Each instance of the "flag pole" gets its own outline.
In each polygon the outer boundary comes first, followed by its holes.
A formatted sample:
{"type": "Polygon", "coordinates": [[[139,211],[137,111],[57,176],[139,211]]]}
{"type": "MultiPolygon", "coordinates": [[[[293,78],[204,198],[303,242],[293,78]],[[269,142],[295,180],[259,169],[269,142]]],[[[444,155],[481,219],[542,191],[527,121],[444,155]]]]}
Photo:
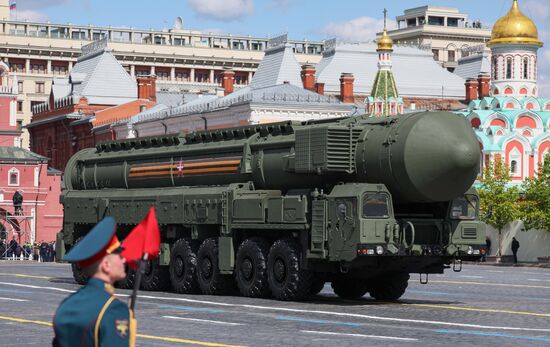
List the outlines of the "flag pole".
{"type": "Polygon", "coordinates": [[[140,286],[141,279],[143,274],[145,270],[145,266],[148,258],[148,253],[143,254],[143,258],[139,260],[138,266],[137,268],[135,281],[132,293],[130,299],[130,309],[133,313],[134,311],[135,304],[137,297],[137,293],[138,289],[140,286]]]}

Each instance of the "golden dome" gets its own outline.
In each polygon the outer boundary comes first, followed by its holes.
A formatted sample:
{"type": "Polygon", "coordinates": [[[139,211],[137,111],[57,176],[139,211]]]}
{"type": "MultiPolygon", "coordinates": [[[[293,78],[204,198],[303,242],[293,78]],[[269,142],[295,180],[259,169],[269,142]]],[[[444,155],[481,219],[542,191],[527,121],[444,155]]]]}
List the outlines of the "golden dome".
{"type": "Polygon", "coordinates": [[[378,50],[393,51],[393,41],[391,37],[387,34],[387,30],[385,28],[383,34],[377,41],[378,50]]]}
{"type": "Polygon", "coordinates": [[[386,51],[393,51],[393,41],[389,35],[387,33],[386,21],[387,19],[387,11],[388,10],[384,9],[384,26],[383,35],[377,40],[377,44],[378,48],[377,51],[383,50],[386,51]]]}
{"type": "Polygon", "coordinates": [[[489,46],[500,44],[529,44],[542,47],[543,43],[538,38],[538,31],[536,26],[533,21],[523,14],[519,8],[518,0],[514,0],[512,7],[507,14],[498,20],[495,24],[492,30],[491,40],[488,43],[489,46]]]}

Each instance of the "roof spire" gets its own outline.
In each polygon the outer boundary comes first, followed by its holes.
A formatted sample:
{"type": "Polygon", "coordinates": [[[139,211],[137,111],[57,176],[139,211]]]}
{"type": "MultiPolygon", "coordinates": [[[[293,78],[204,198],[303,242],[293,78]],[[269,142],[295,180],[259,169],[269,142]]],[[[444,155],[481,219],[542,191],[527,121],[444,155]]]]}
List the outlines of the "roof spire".
{"type": "Polygon", "coordinates": [[[383,14],[384,12],[384,28],[382,36],[377,40],[377,44],[378,48],[377,51],[384,50],[389,51],[393,51],[393,41],[387,32],[387,9],[384,9],[383,14]]]}

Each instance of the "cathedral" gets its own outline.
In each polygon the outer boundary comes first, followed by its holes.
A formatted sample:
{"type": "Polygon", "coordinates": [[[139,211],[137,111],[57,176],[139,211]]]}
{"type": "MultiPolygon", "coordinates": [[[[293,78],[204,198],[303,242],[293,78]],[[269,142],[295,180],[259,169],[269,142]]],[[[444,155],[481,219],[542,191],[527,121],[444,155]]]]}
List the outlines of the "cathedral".
{"type": "Polygon", "coordinates": [[[482,167],[495,160],[503,160],[509,168],[512,181],[518,183],[529,177],[533,177],[550,152],[550,99],[539,97],[537,85],[538,72],[537,53],[544,43],[539,40],[537,27],[533,21],[522,13],[517,0],[513,0],[512,6],[508,13],[497,21],[492,30],[491,40],[487,42],[492,54],[490,78],[471,79],[466,81],[466,95],[470,101],[467,110],[462,113],[471,123],[479,140],[482,153],[482,167]],[[490,90],[489,97],[477,92],[486,89],[490,90]],[[478,85],[486,83],[491,85],[478,85]]]}

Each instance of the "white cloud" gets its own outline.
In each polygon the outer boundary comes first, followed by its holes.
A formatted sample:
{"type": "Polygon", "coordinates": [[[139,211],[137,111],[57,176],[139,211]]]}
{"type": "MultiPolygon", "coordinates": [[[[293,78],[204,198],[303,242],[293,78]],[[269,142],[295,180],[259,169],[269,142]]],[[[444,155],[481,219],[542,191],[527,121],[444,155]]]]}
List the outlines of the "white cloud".
{"type": "MultiPolygon", "coordinates": [[[[29,10],[18,10],[16,13],[17,20],[27,20],[31,22],[45,22],[49,20],[49,17],[45,14],[37,11],[29,10]]],[[[15,18],[15,14],[11,13],[12,18],[15,18]]]]}
{"type": "Polygon", "coordinates": [[[201,16],[217,20],[226,21],[231,21],[236,20],[254,13],[254,4],[253,0],[187,0],[189,6],[201,16]]]}
{"type": "Polygon", "coordinates": [[[329,23],[320,31],[330,37],[335,37],[345,41],[362,42],[366,42],[374,40],[376,37],[376,33],[382,31],[384,22],[383,19],[378,19],[370,17],[359,17],[346,22],[335,23],[333,22],[329,23]]]}

